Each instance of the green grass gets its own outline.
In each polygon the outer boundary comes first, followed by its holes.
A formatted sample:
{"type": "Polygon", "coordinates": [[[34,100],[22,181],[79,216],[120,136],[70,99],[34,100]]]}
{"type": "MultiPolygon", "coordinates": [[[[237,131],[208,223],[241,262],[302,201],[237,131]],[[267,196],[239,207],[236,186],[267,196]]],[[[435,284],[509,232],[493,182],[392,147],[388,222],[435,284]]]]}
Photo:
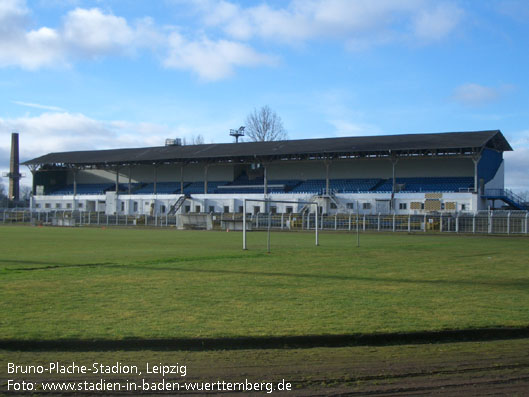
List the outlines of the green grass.
{"type": "Polygon", "coordinates": [[[249,233],[249,251],[242,251],[241,233],[107,228],[55,228],[0,226],[0,339],[50,339],[75,338],[90,339],[267,336],[341,334],[475,328],[493,326],[529,326],[529,239],[522,237],[384,234],[361,235],[361,248],[356,248],[356,236],[344,233],[323,233],[320,237],[321,247],[314,247],[313,233],[272,233],[272,254],[265,253],[266,234],[249,233]]]}

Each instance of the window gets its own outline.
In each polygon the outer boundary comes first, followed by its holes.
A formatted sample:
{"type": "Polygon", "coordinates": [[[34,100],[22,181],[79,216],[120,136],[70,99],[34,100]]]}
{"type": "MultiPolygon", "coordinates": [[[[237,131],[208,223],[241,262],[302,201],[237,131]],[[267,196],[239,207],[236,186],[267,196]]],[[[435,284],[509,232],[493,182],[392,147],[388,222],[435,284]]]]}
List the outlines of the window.
{"type": "Polygon", "coordinates": [[[461,204],[461,211],[466,211],[466,204],[461,204]]]}
{"type": "Polygon", "coordinates": [[[224,206],[223,208],[223,212],[225,213],[229,213],[230,212],[229,210],[229,206],[224,206]]]}
{"type": "Polygon", "coordinates": [[[239,213],[243,213],[243,206],[239,206],[238,209],[238,211],[239,213]]]}
{"type": "Polygon", "coordinates": [[[253,209],[254,214],[258,214],[260,211],[260,206],[254,206],[253,209]]]}
{"type": "Polygon", "coordinates": [[[125,202],[121,202],[121,211],[124,212],[125,210],[125,202]]]}
{"type": "Polygon", "coordinates": [[[136,212],[138,211],[138,202],[134,201],[136,202],[133,202],[133,211],[136,212]]]}
{"type": "Polygon", "coordinates": [[[270,209],[271,214],[276,214],[277,212],[277,207],[275,206],[271,206],[270,209]]]}
{"type": "Polygon", "coordinates": [[[354,209],[354,203],[350,202],[352,203],[347,203],[346,205],[347,209],[354,209]]]}
{"type": "Polygon", "coordinates": [[[165,205],[161,205],[160,208],[161,213],[164,214],[166,211],[166,207],[165,205]]]}
{"type": "Polygon", "coordinates": [[[441,210],[444,210],[445,208],[445,203],[441,203],[441,210]]]}
{"type": "Polygon", "coordinates": [[[333,209],[337,209],[337,207],[336,203],[331,202],[330,204],[330,208],[333,209]]]}
{"type": "Polygon", "coordinates": [[[200,205],[196,205],[195,207],[195,211],[196,213],[200,213],[201,212],[201,208],[200,205]]]}
{"type": "Polygon", "coordinates": [[[364,202],[362,206],[362,207],[364,210],[368,210],[371,209],[371,203],[367,202],[364,202]]]}
{"type": "Polygon", "coordinates": [[[60,203],[56,203],[55,206],[55,208],[60,209],[61,208],[61,204],[60,203]]]}
{"type": "Polygon", "coordinates": [[[37,208],[41,208],[41,205],[38,203],[36,203],[35,206],[37,208]]]}
{"type": "Polygon", "coordinates": [[[423,201],[421,204],[421,210],[424,210],[425,208],[425,204],[423,201]]]}
{"type": "Polygon", "coordinates": [[[407,203],[399,203],[399,209],[402,210],[406,210],[407,208],[407,203]]]}
{"type": "Polygon", "coordinates": [[[78,203],[78,208],[83,208],[83,203],[78,203]]]}
{"type": "Polygon", "coordinates": [[[287,206],[286,209],[286,213],[289,214],[293,213],[293,207],[291,206],[287,206]]]}
{"type": "Polygon", "coordinates": [[[66,206],[67,209],[71,209],[72,208],[72,204],[71,203],[67,203],[66,206]]]}
{"type": "Polygon", "coordinates": [[[215,207],[213,206],[209,206],[209,213],[214,213],[215,211],[215,207]]]}
{"type": "Polygon", "coordinates": [[[189,213],[191,208],[189,205],[186,205],[185,208],[185,213],[189,213]]]}
{"type": "Polygon", "coordinates": [[[49,203],[45,203],[45,208],[49,208],[47,209],[51,208],[51,204],[49,203]]]}

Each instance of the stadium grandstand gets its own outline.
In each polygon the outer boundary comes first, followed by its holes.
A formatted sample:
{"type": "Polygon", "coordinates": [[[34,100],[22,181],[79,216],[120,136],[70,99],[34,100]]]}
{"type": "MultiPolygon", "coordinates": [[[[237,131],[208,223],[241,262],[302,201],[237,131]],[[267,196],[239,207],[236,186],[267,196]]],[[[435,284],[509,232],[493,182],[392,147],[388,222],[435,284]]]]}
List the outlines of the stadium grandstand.
{"type": "MultiPolygon", "coordinates": [[[[191,145],[172,144],[156,147],[50,153],[25,162],[33,174],[32,209],[38,211],[75,210],[134,215],[201,213],[241,213],[245,198],[280,200],[293,202],[273,205],[270,212],[295,213],[305,209],[302,202],[317,201],[322,212],[328,214],[353,212],[363,214],[408,214],[476,212],[503,202],[514,209],[526,209],[517,197],[504,188],[504,167],[503,152],[513,150],[500,130],[376,136],[191,145]]],[[[264,212],[265,204],[257,204],[248,210],[254,213],[264,212]]]]}

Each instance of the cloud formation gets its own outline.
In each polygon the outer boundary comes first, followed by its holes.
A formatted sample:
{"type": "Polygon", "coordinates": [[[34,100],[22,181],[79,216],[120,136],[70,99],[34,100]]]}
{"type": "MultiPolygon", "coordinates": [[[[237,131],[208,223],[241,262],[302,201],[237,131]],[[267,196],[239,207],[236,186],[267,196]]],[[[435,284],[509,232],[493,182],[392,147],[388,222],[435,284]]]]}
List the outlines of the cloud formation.
{"type": "Polygon", "coordinates": [[[227,40],[221,40],[213,41],[205,37],[195,41],[189,41],[180,34],[175,32],[170,35],[168,56],[164,61],[164,66],[168,68],[189,69],[193,71],[204,80],[218,80],[232,75],[235,66],[256,66],[264,64],[270,65],[274,63],[273,57],[260,54],[245,44],[227,40]]]}
{"type": "Polygon", "coordinates": [[[358,48],[401,40],[426,43],[442,39],[450,34],[460,22],[464,11],[450,3],[435,3],[425,0],[378,1],[320,0],[293,0],[281,7],[272,7],[265,2],[247,8],[226,0],[173,0],[193,7],[201,22],[195,30],[180,33],[178,26],[160,27],[149,17],[132,21],[97,8],[76,8],[64,14],[60,26],[31,29],[31,12],[24,0],[3,0],[0,5],[0,66],[15,66],[31,70],[70,64],[81,57],[91,59],[109,56],[130,56],[143,49],[158,50],[164,67],[191,71],[204,80],[217,80],[231,76],[238,67],[274,66],[277,58],[260,52],[255,47],[255,38],[269,44],[286,43],[301,43],[311,40],[340,40],[348,48],[358,48]]]}
{"type": "Polygon", "coordinates": [[[381,43],[380,37],[386,37],[386,41],[393,41],[405,38],[424,41],[434,41],[444,38],[452,32],[461,20],[463,15],[462,9],[450,3],[436,3],[420,0],[405,0],[397,1],[385,0],[371,1],[327,0],[293,0],[282,8],[274,8],[264,3],[251,7],[242,7],[237,4],[224,0],[196,0],[191,2],[202,16],[204,22],[207,26],[220,28],[226,34],[238,40],[248,40],[255,38],[285,42],[299,42],[315,39],[342,39],[345,43],[361,41],[373,43],[381,43]]]}
{"type": "Polygon", "coordinates": [[[487,86],[474,83],[466,83],[455,88],[452,98],[458,103],[469,106],[479,106],[488,104],[497,100],[503,95],[512,90],[513,87],[509,85],[503,85],[496,87],[487,86]]]}
{"type": "Polygon", "coordinates": [[[61,26],[56,28],[46,27],[41,27],[37,29],[29,29],[30,23],[30,11],[23,0],[5,0],[0,7],[0,66],[16,66],[30,70],[68,64],[72,59],[81,58],[94,58],[111,55],[128,55],[133,53],[136,49],[144,47],[155,47],[161,38],[157,33],[148,18],[136,21],[135,25],[131,26],[125,18],[106,13],[97,8],[87,9],[77,8],[67,13],[63,18],[61,26]]]}
{"type": "Polygon", "coordinates": [[[131,147],[154,146],[163,146],[166,137],[187,135],[189,131],[179,128],[172,128],[165,125],[150,123],[134,123],[118,120],[108,121],[96,120],[80,113],[58,112],[45,112],[38,116],[32,117],[23,117],[12,119],[0,119],[0,149],[8,154],[10,141],[9,137],[12,131],[20,131],[20,154],[21,160],[29,159],[50,152],[131,147]]]}

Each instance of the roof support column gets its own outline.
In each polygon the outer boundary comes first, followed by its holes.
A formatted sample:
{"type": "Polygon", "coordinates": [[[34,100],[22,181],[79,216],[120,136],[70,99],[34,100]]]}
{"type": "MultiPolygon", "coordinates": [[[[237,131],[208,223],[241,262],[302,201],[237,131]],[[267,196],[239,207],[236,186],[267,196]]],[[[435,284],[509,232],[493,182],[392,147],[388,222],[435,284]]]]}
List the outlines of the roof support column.
{"type": "Polygon", "coordinates": [[[77,186],[77,174],[78,170],[77,167],[74,167],[73,170],[73,209],[75,212],[76,208],[76,204],[77,186]]]}
{"type": "Polygon", "coordinates": [[[131,187],[132,171],[132,165],[129,165],[129,169],[128,182],[128,193],[130,196],[131,192],[131,187]]]}
{"type": "Polygon", "coordinates": [[[74,200],[77,193],[77,171],[78,171],[76,167],[74,167],[73,170],[73,192],[74,200]]]}
{"type": "Polygon", "coordinates": [[[157,172],[158,164],[155,163],[154,166],[154,177],[153,192],[156,196],[157,192],[157,172]]]}
{"type": "Polygon", "coordinates": [[[398,163],[398,159],[394,154],[391,158],[392,168],[392,193],[395,193],[396,191],[396,164],[398,163]]]}
{"type": "Polygon", "coordinates": [[[478,193],[479,188],[478,171],[478,165],[481,158],[481,151],[478,152],[477,152],[472,156],[472,160],[474,164],[474,193],[478,193]]]}
{"type": "Polygon", "coordinates": [[[325,193],[328,197],[330,194],[330,181],[329,177],[330,171],[330,165],[331,161],[325,158],[324,163],[326,171],[326,182],[325,193]]]}
{"type": "Polygon", "coordinates": [[[184,193],[184,163],[181,164],[180,173],[180,194],[183,195],[184,193]]]}
{"type": "Polygon", "coordinates": [[[204,169],[204,194],[207,194],[208,192],[208,172],[209,164],[205,164],[204,169]]]}
{"type": "Polygon", "coordinates": [[[116,166],[116,176],[115,187],[115,191],[116,195],[118,194],[119,190],[119,166],[116,166]]]}
{"type": "Polygon", "coordinates": [[[264,194],[265,198],[267,197],[268,193],[268,184],[267,167],[268,169],[267,164],[264,164],[264,194]]]}

